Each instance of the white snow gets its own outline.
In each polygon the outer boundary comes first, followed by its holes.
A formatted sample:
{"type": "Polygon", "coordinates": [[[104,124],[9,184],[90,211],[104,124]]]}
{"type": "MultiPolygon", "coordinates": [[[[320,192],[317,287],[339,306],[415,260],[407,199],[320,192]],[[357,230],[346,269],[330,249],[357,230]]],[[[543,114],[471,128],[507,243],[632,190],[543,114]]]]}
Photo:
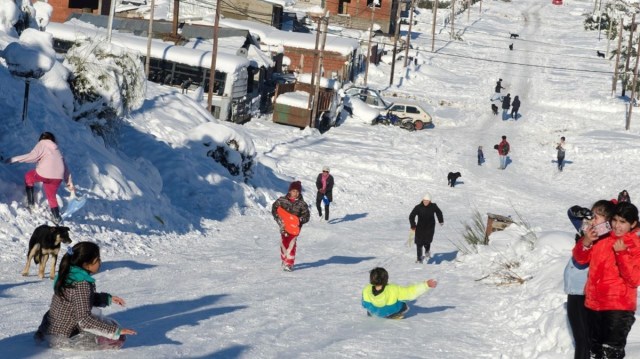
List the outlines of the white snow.
{"type": "MultiPolygon", "coordinates": [[[[468,22],[466,12],[455,19],[463,41],[453,41],[437,19],[436,52],[431,54],[431,11],[419,11],[412,41],[426,62],[395,69],[394,85],[388,86],[390,65],[371,66],[367,85],[383,90],[385,96],[418,100],[434,107],[435,128],[412,132],[351,117],[326,133],[274,124],[269,116],[254,118],[243,126],[213,120],[202,103],[171,88],[149,83],[145,103],[125,119],[117,134],[104,140],[69,118],[70,93],[64,68],[58,64],[31,85],[28,120],[21,122],[25,80],[9,75],[4,57],[0,60],[0,157],[5,158],[30,151],[42,131],[53,131],[71,169],[79,193],[89,201],[68,223],[74,241],[95,241],[101,246],[102,270],[95,276],[98,289],[125,298],[127,307],[109,306],[103,312],[139,334],[128,338],[123,350],[97,353],[60,351],[34,347],[32,336],[51,301],[52,281],[22,276],[29,237],[46,215],[47,203],[38,190],[38,214],[30,215],[24,207],[23,175],[33,164],[0,164],[0,348],[2,358],[439,358],[563,359],[573,357],[573,344],[566,317],[562,275],[573,244],[573,229],[566,217],[566,209],[575,204],[586,206],[627,189],[634,201],[640,194],[637,165],[640,152],[640,126],[635,109],[630,131],[625,131],[625,100],[611,94],[612,61],[596,57],[595,50],[605,51],[607,41],[583,29],[583,14],[592,11],[593,1],[575,0],[556,7],[550,1],[526,0],[483,2],[481,15],[475,3],[468,22]],[[407,284],[435,277],[439,287],[409,304],[412,310],[404,321],[368,318],[359,302],[370,268],[384,266],[394,283],[407,284]],[[278,229],[270,213],[272,203],[294,179],[302,181],[304,198],[311,204],[312,220],[301,229],[294,273],[280,271],[278,229]],[[445,225],[437,228],[429,264],[415,264],[415,248],[406,246],[409,229],[408,214],[428,190],[444,213],[445,225]],[[490,236],[490,245],[462,254],[464,224],[470,223],[476,209],[486,221],[486,212],[509,215],[519,223],[490,236]],[[206,154],[232,137],[257,162],[252,179],[245,183],[242,176],[234,176],[206,154]],[[330,166],[336,183],[329,224],[319,219],[316,212],[314,181],[324,165],[330,166]],[[521,96],[521,119],[504,121],[491,113],[489,100],[498,77],[503,79],[504,93],[521,96]],[[502,135],[507,135],[513,151],[506,171],[498,170],[498,157],[492,149],[502,135]],[[569,145],[564,173],[556,170],[554,145],[564,135],[569,145]],[[526,283],[502,285],[506,263],[518,263],[510,270],[526,283]],[[447,172],[463,173],[456,188],[447,187],[447,172]],[[476,166],[476,148],[482,144],[487,163],[476,166]],[[518,32],[520,39],[509,39],[509,32],[518,32]]],[[[640,324],[635,324],[628,338],[627,358],[640,358],[640,324]]],[[[1,46],[18,41],[16,33],[0,32],[1,46]]],[[[69,193],[58,191],[64,206],[69,193]]]]}
{"type": "Polygon", "coordinates": [[[291,92],[282,94],[277,97],[275,103],[282,104],[298,108],[307,109],[309,108],[309,98],[310,94],[308,92],[300,91],[291,92]]]}

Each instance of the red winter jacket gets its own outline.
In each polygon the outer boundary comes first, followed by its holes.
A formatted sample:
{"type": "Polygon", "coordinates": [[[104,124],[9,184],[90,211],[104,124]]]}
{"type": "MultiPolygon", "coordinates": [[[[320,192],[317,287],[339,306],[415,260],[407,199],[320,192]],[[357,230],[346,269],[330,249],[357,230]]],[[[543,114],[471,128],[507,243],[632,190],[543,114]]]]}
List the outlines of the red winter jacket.
{"type": "Polygon", "coordinates": [[[585,248],[580,239],[573,250],[573,258],[580,264],[589,264],[589,271],[585,291],[586,298],[585,307],[596,311],[615,310],[622,310],[635,311],[637,307],[637,288],[640,284],[640,241],[635,230],[621,237],[628,249],[620,252],[615,252],[612,247],[618,238],[612,232],[606,237],[595,242],[590,249],[585,248]]]}

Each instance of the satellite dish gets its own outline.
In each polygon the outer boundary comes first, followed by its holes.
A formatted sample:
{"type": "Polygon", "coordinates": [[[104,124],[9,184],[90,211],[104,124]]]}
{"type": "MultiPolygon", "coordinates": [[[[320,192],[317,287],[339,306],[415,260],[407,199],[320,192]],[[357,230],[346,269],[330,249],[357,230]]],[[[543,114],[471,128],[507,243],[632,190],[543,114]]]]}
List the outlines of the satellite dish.
{"type": "Polygon", "coordinates": [[[237,56],[241,56],[246,58],[248,54],[248,53],[247,49],[243,48],[239,48],[236,53],[237,56]]]}

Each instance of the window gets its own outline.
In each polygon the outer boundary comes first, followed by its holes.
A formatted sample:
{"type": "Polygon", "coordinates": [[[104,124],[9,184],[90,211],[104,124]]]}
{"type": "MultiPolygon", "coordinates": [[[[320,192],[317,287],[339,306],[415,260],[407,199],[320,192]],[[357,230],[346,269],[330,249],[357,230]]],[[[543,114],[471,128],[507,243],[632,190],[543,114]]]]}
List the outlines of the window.
{"type": "Polygon", "coordinates": [[[375,4],[376,9],[381,7],[382,0],[367,0],[367,5],[368,7],[372,7],[372,4],[375,4]]]}
{"type": "Polygon", "coordinates": [[[395,106],[391,107],[390,111],[400,112],[404,112],[405,110],[405,106],[403,105],[393,105],[395,106]]]}
{"type": "Polygon", "coordinates": [[[421,112],[418,108],[411,106],[407,106],[406,111],[407,113],[420,114],[421,112]]]}

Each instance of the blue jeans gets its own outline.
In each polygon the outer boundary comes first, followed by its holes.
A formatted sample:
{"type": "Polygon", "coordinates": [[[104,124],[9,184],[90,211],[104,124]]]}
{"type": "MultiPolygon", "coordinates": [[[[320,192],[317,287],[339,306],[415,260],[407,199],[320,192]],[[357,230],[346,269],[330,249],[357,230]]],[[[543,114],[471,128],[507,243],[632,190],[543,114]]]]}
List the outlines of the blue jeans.
{"type": "Polygon", "coordinates": [[[505,155],[500,155],[500,168],[505,170],[507,161],[507,156],[505,155]]]}

